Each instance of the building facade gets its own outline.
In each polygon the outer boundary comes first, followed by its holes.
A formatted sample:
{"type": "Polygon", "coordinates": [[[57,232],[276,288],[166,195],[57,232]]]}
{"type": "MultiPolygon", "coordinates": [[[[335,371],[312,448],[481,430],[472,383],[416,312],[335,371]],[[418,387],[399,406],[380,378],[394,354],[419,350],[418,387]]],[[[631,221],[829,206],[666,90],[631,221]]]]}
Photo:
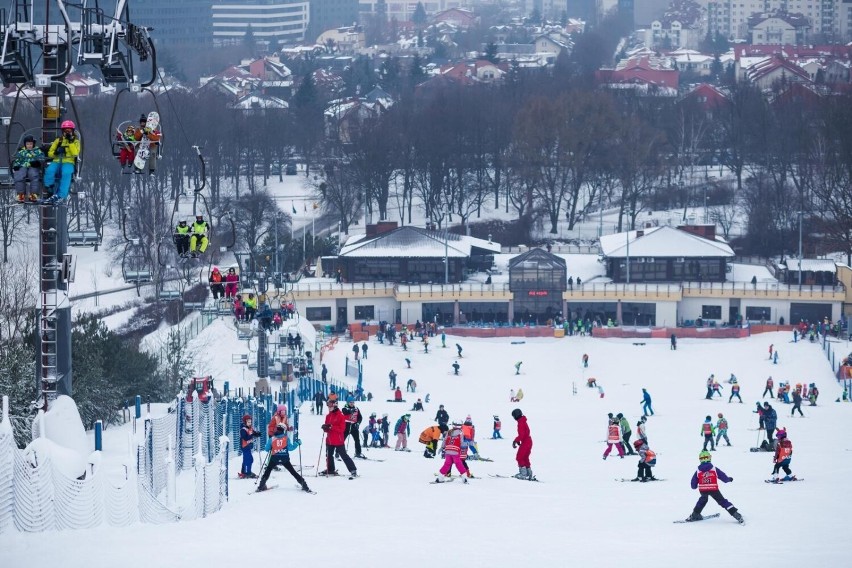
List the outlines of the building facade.
{"type": "Polygon", "coordinates": [[[255,42],[267,46],[274,51],[279,47],[299,43],[305,40],[306,31],[310,23],[310,7],[313,2],[285,0],[254,0],[250,2],[235,3],[231,2],[217,2],[212,5],[212,30],[214,44],[219,45],[243,42],[250,31],[255,42]]]}

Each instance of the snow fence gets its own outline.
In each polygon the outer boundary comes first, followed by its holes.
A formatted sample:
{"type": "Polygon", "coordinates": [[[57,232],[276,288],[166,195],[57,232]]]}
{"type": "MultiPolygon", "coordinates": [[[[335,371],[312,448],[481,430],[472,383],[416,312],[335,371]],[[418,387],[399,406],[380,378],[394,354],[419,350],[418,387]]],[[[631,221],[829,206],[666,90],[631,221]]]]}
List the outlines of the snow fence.
{"type": "Polygon", "coordinates": [[[43,437],[36,438],[23,450],[16,448],[8,412],[8,398],[4,397],[3,412],[0,423],[0,534],[16,530],[23,532],[87,528],[101,525],[124,526],[139,522],[164,523],[207,516],[221,509],[228,498],[228,458],[231,440],[223,434],[226,401],[202,403],[196,399],[188,403],[181,394],[166,416],[145,418],[130,436],[130,450],[107,463],[102,452],[96,451],[87,456],[80,456],[43,437]]]}

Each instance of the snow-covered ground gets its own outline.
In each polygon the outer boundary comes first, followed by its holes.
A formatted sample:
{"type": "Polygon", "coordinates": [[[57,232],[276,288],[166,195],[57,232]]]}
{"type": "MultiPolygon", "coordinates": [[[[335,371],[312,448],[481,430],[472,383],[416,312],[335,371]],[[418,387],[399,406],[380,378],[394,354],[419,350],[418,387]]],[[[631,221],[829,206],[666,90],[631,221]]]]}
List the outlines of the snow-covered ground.
{"type": "MultiPolygon", "coordinates": [[[[412,412],[411,453],[372,449],[366,455],[386,461],[357,461],[361,479],[314,478],[315,469],[304,470],[316,497],[301,493],[285,471],[272,474],[273,492],[251,495],[252,481],[232,480],[230,503],[209,518],[185,523],[57,532],[46,535],[10,533],[0,535],[0,566],[133,567],[197,565],[220,568],[274,562],[309,566],[347,561],[366,566],[450,567],[507,566],[683,566],[698,562],[733,567],[782,562],[802,566],[840,565],[852,552],[852,544],[846,537],[844,491],[852,470],[852,444],[843,436],[852,405],[833,402],[840,392],[820,348],[779,333],[753,336],[743,340],[682,340],[673,352],[666,341],[649,340],[641,347],[628,340],[603,340],[588,338],[539,339],[513,345],[510,339],[462,340],[461,376],[451,376],[455,338],[449,337],[446,350],[434,339],[429,354],[372,343],[365,367],[365,388],[376,396],[373,403],[358,404],[365,414],[388,412],[393,421],[409,410],[414,399],[431,394],[426,413],[412,412]],[[804,406],[805,418],[790,418],[790,405],[773,404],[794,445],[793,472],[806,481],[775,486],[764,483],[772,469],[771,454],[748,452],[760,436],[753,410],[769,374],[777,381],[814,382],[822,389],[818,407],[804,406]],[[699,494],[688,487],[702,443],[700,424],[720,411],[729,419],[731,446],[716,450],[713,462],[736,480],[721,491],[745,515],[747,526],[739,526],[728,515],[696,524],[672,524],[689,514],[699,494]],[[441,463],[424,457],[417,436],[431,423],[439,404],[445,404],[452,419],[474,418],[480,451],[494,463],[470,462],[477,479],[441,486],[428,484],[441,463]],[[608,412],[623,412],[634,425],[641,413],[641,388],[650,391],[656,415],[647,422],[650,446],[659,456],[654,475],[666,481],[646,484],[616,482],[636,475],[636,458],[602,460],[608,412]],[[528,416],[534,442],[531,464],[541,483],[487,477],[489,473],[511,474],[516,471],[511,441],[516,429],[509,412],[517,406],[528,416]],[[705,381],[710,372],[723,379],[733,372],[739,379],[745,404],[728,404],[729,385],[725,384],[724,399],[704,400],[705,381]],[[387,372],[394,368],[401,383],[413,377],[419,386],[403,406],[388,402],[387,372]],[[490,440],[493,414],[502,418],[504,440],[490,440]],[[591,375],[605,388],[605,399],[583,385],[591,375]],[[779,365],[772,365],[765,357],[770,342],[780,349],[779,365]],[[521,387],[526,395],[520,404],[509,403],[509,390],[521,387]],[[582,353],[590,354],[589,369],[581,368],[582,353]],[[516,361],[523,361],[519,377],[513,373],[516,361]],[[412,359],[412,369],[405,369],[405,357],[412,359]]],[[[317,466],[323,419],[302,407],[302,449],[292,455],[294,463],[317,466]]],[[[208,327],[211,365],[235,332],[226,325],[208,327]]],[[[327,355],[328,368],[340,368],[350,345],[343,343],[327,355]]],[[[121,437],[105,447],[121,447],[127,432],[113,427],[105,435],[121,437]]],[[[720,512],[712,499],[705,512],[720,512]]],[[[237,471],[239,460],[233,459],[231,473],[237,471]]]]}

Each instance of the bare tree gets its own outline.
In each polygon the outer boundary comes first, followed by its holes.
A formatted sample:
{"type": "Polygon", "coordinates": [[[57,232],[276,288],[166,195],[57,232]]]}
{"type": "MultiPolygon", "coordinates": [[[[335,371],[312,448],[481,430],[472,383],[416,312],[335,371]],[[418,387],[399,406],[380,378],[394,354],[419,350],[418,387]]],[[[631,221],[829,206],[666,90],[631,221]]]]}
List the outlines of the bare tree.
{"type": "Polygon", "coordinates": [[[22,341],[34,324],[33,315],[36,304],[36,292],[38,288],[38,278],[39,270],[37,258],[28,248],[21,247],[12,261],[0,263],[0,288],[3,292],[0,296],[0,343],[11,341],[22,341]]]}

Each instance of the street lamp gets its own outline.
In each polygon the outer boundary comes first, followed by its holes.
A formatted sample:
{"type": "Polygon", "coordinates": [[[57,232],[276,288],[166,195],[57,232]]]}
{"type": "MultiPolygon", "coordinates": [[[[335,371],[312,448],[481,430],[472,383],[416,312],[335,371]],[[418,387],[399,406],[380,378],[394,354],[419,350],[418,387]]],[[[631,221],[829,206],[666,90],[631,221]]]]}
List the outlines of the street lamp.
{"type": "Polygon", "coordinates": [[[801,267],[802,257],[802,231],[803,211],[799,210],[798,213],[799,226],[798,245],[798,283],[800,287],[802,283],[802,271],[801,267]]]}

